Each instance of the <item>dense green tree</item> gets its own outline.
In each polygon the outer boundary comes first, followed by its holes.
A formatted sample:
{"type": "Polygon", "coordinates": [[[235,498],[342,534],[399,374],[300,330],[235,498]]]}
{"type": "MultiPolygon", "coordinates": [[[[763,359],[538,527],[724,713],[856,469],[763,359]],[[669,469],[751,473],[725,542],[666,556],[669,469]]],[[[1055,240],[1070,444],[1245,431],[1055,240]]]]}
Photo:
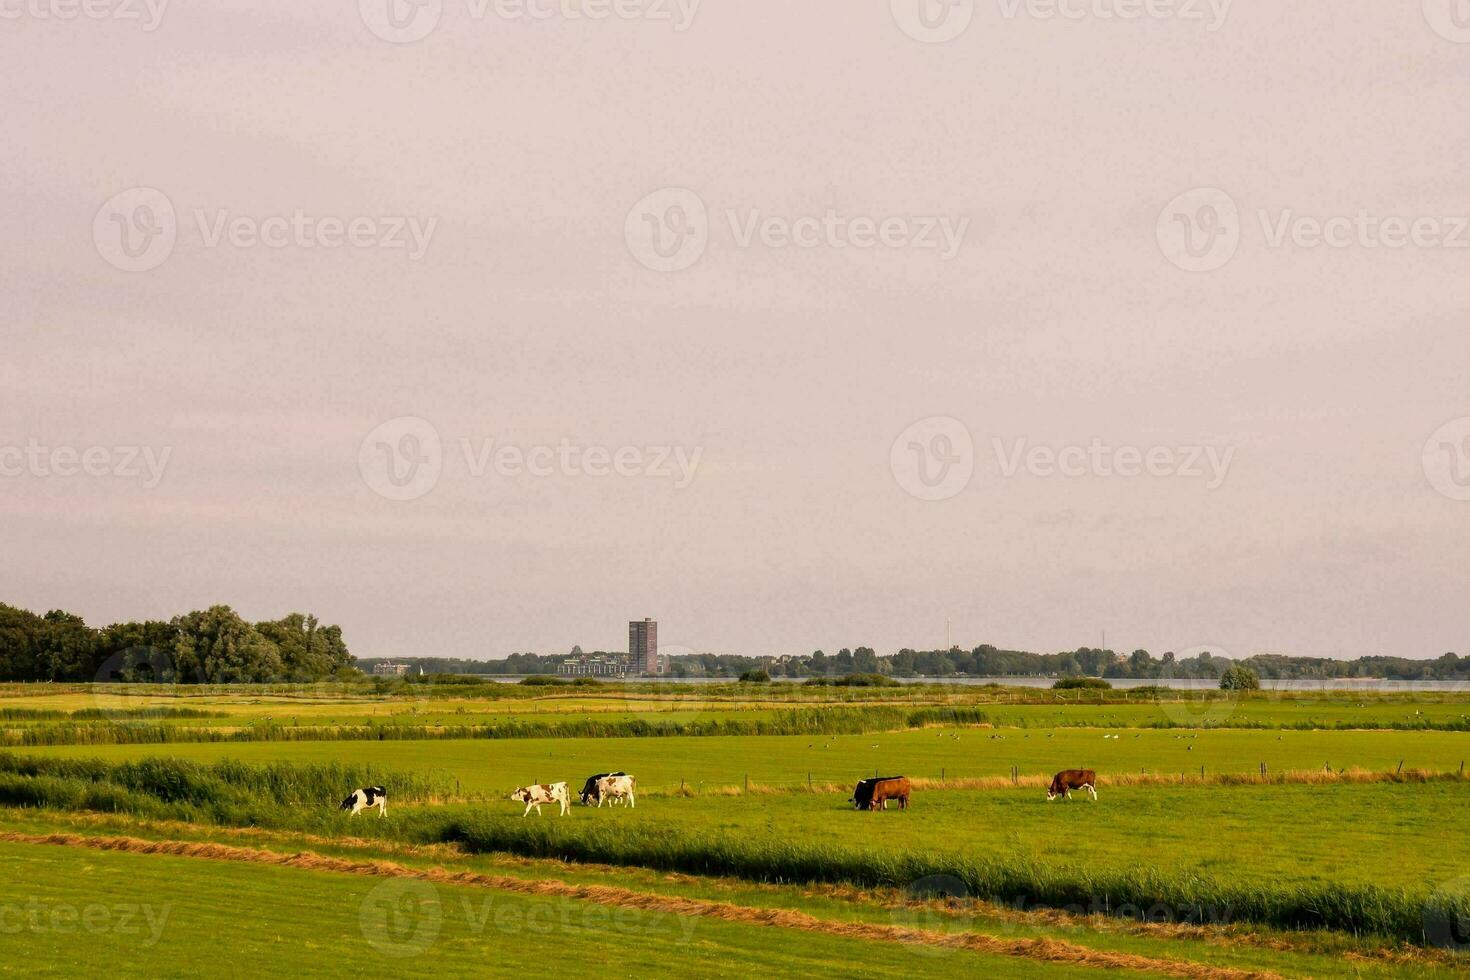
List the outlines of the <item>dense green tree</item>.
{"type": "Polygon", "coordinates": [[[174,648],[179,672],[186,677],[196,677],[206,683],[239,683],[276,681],[286,678],[280,650],[253,626],[244,620],[228,606],[219,605],[200,612],[193,612],[178,618],[179,637],[174,648]]]}
{"type": "Polygon", "coordinates": [[[1256,674],[1248,668],[1236,665],[1227,668],[1220,674],[1220,689],[1225,690],[1243,691],[1250,690],[1259,690],[1260,682],[1256,674]]]}

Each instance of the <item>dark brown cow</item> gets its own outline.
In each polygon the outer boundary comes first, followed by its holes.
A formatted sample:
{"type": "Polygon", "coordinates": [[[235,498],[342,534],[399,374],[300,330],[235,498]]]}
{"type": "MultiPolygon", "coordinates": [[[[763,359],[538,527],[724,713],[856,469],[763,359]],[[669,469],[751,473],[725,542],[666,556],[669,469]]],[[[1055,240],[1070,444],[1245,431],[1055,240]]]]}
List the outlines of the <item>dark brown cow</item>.
{"type": "Polygon", "coordinates": [[[1090,795],[1092,800],[1096,802],[1097,794],[1095,789],[1096,775],[1094,770],[1078,769],[1060,771],[1055,775],[1047,793],[1047,800],[1050,801],[1060,796],[1071,799],[1071,789],[1085,789],[1090,795]]]}
{"type": "Polygon", "coordinates": [[[889,800],[898,800],[901,809],[907,809],[911,788],[911,784],[907,777],[899,776],[868,778],[859,782],[855,788],[852,800],[856,809],[869,810],[886,809],[886,805],[889,800]]]}

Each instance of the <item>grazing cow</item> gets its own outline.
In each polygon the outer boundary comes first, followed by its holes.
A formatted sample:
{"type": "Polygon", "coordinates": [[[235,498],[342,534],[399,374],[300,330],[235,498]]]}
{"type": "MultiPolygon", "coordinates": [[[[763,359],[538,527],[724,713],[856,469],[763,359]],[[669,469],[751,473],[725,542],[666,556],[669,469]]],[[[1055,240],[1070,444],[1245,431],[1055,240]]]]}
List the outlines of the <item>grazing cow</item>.
{"type": "Polygon", "coordinates": [[[631,808],[636,808],[635,791],[635,779],[632,775],[620,774],[601,777],[597,783],[598,808],[601,808],[604,799],[610,800],[613,805],[625,798],[631,808]]]}
{"type": "Polygon", "coordinates": [[[345,811],[350,811],[350,816],[355,816],[364,809],[375,807],[379,809],[380,817],[386,817],[386,791],[382,787],[375,786],[357,789],[341,803],[339,809],[345,811]]]}
{"type": "Polygon", "coordinates": [[[539,816],[541,806],[554,803],[560,805],[560,815],[565,816],[569,810],[569,793],[565,781],[551,784],[536,784],[520,788],[510,795],[510,799],[527,804],[523,818],[534,808],[539,816]]]}
{"type": "Polygon", "coordinates": [[[600,780],[609,777],[627,776],[626,772],[616,772],[600,773],[589,777],[585,782],[580,796],[582,804],[589,806],[600,799],[599,788],[598,788],[600,780]]]}
{"type": "Polygon", "coordinates": [[[869,810],[886,809],[888,800],[898,800],[901,809],[907,809],[911,790],[911,784],[907,777],[899,776],[866,778],[857,784],[851,801],[857,810],[869,810]]]}
{"type": "Polygon", "coordinates": [[[1047,793],[1047,800],[1051,801],[1060,796],[1065,796],[1066,800],[1071,800],[1071,789],[1085,789],[1090,795],[1093,801],[1097,801],[1097,794],[1095,789],[1096,775],[1093,770],[1073,769],[1059,772],[1054,776],[1047,793]]]}

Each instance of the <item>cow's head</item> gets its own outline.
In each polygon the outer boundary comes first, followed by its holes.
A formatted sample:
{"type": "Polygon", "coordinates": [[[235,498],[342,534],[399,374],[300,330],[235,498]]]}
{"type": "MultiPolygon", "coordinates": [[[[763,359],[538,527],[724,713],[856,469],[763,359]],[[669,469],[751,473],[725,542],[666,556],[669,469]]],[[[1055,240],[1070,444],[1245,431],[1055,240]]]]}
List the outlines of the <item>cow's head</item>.
{"type": "Polygon", "coordinates": [[[1046,799],[1048,801],[1052,801],[1057,798],[1060,794],[1050,787],[1047,792],[1046,799]]]}
{"type": "Polygon", "coordinates": [[[525,802],[530,802],[531,792],[529,788],[520,788],[513,792],[509,798],[514,801],[525,802]]]}

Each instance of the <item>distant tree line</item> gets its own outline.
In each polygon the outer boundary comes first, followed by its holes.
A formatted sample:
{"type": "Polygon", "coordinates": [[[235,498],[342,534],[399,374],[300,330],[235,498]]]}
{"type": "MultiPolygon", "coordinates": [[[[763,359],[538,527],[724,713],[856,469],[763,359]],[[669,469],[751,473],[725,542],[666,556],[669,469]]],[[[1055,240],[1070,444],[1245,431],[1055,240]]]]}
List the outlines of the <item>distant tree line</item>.
{"type": "MultiPolygon", "coordinates": [[[[1114,679],[1188,679],[1219,680],[1231,666],[1241,665],[1263,679],[1385,678],[1407,680],[1470,680],[1470,658],[1448,653],[1432,661],[1374,655],[1347,660],[1262,654],[1236,660],[1204,652],[1181,658],[1171,651],[1157,657],[1140,648],[1125,656],[1108,649],[1082,647],[1072,651],[1043,654],[980,645],[972,649],[926,650],[903,649],[892,655],[879,655],[870,647],[844,648],[830,656],[820,649],[810,654],[779,657],[705,653],[671,656],[667,663],[670,676],[738,678],[748,672],[763,671],[772,678],[841,677],[858,674],[879,674],[896,677],[998,676],[1099,677],[1114,679]]],[[[363,659],[357,663],[367,673],[379,662],[407,663],[412,673],[438,674],[555,675],[560,664],[575,654],[516,653],[500,661],[425,657],[363,659]]],[[[596,652],[597,656],[624,656],[623,652],[596,652]]]]}
{"type": "Polygon", "coordinates": [[[966,650],[960,648],[921,651],[905,648],[892,655],[879,656],[869,647],[845,648],[830,656],[819,650],[807,656],[747,657],[708,654],[675,658],[670,668],[675,675],[735,676],[750,670],[764,670],[773,677],[843,676],[860,673],[878,673],[897,677],[1014,676],[1097,677],[1124,679],[1162,679],[1179,678],[1219,680],[1231,666],[1240,665],[1264,679],[1314,679],[1381,678],[1405,680],[1470,680],[1470,658],[1448,653],[1434,660],[1417,660],[1399,657],[1367,656],[1350,660],[1261,654],[1235,660],[1203,651],[1194,656],[1178,657],[1171,650],[1157,657],[1142,648],[1124,656],[1110,649],[1082,647],[1072,651],[1050,654],[1001,649],[987,644],[966,650]]]}
{"type": "Polygon", "coordinates": [[[371,674],[378,664],[406,664],[415,675],[421,667],[425,675],[481,674],[486,675],[537,675],[556,674],[560,664],[570,656],[562,654],[540,655],[533,653],[512,653],[508,658],[494,660],[481,660],[440,657],[360,658],[356,664],[363,672],[371,674]]]}
{"type": "Polygon", "coordinates": [[[0,603],[0,681],[147,681],[169,683],[221,683],[313,681],[352,671],[352,659],[338,626],[320,624],[315,616],[295,612],[279,620],[249,623],[228,606],[220,605],[162,620],[120,623],[98,628],[88,626],[81,616],[55,609],[43,615],[0,603]]]}

